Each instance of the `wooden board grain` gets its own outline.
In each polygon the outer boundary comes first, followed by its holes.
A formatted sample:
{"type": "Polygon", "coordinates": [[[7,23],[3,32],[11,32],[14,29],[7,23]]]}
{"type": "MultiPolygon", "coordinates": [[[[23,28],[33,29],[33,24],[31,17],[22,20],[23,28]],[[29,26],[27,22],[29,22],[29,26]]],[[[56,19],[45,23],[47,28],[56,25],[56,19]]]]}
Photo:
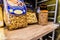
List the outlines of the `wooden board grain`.
{"type": "Polygon", "coordinates": [[[49,33],[50,32],[51,32],[56,29],[58,25],[57,25],[53,23],[49,22],[49,24],[45,26],[37,25],[38,24],[34,25],[31,25],[25,28],[20,29],[11,31],[9,31],[6,29],[5,28],[5,32],[7,39],[8,40],[30,40],[37,39],[49,33]]]}
{"type": "Polygon", "coordinates": [[[5,40],[4,28],[0,28],[0,40],[5,40]]]}

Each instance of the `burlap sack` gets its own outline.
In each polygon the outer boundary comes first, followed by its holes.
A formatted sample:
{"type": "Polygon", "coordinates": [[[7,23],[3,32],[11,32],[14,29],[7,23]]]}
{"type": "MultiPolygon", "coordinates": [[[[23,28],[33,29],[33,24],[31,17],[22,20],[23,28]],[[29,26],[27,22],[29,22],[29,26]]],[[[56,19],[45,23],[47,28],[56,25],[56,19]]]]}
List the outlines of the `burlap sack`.
{"type": "Polygon", "coordinates": [[[33,12],[27,12],[26,16],[27,14],[27,23],[30,24],[37,23],[37,18],[35,13],[33,12]]]}

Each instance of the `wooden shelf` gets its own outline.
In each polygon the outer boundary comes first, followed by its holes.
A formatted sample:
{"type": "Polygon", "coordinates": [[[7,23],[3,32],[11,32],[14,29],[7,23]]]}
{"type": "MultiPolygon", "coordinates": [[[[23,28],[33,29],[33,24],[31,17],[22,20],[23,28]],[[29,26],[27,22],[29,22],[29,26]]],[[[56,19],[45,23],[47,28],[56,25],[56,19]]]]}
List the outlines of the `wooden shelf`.
{"type": "Polygon", "coordinates": [[[49,22],[48,25],[44,26],[36,24],[35,25],[31,25],[25,28],[20,29],[11,31],[8,31],[6,28],[5,30],[6,38],[7,36],[8,40],[35,40],[42,37],[56,29],[58,26],[58,25],[51,22],[49,22]]]}

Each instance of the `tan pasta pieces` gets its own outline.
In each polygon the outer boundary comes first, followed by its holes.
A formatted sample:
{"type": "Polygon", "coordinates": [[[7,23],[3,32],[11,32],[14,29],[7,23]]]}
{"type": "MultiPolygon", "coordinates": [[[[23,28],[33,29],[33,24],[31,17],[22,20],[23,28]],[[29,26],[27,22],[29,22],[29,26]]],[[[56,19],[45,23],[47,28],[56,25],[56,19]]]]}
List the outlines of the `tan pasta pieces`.
{"type": "Polygon", "coordinates": [[[37,23],[37,19],[35,13],[33,12],[27,12],[27,21],[29,24],[33,23],[37,23]]]}
{"type": "Polygon", "coordinates": [[[15,29],[22,28],[27,26],[27,21],[26,10],[26,6],[22,0],[18,1],[19,0],[14,0],[14,3],[13,0],[4,0],[4,21],[8,29],[11,30],[15,29]],[[11,4],[12,4],[12,5],[11,6],[11,4]]]}

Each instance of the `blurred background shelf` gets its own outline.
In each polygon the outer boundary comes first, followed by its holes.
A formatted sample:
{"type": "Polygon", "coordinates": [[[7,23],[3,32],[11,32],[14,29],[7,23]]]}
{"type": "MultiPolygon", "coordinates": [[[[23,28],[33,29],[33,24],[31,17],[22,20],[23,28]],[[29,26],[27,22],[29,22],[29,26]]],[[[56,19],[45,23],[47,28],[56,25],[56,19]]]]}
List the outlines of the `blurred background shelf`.
{"type": "Polygon", "coordinates": [[[50,17],[47,19],[51,19],[53,20],[55,19],[50,17]]]}
{"type": "Polygon", "coordinates": [[[43,0],[38,2],[36,3],[40,3],[48,1],[49,0],[43,0]]]}
{"type": "Polygon", "coordinates": [[[55,11],[50,11],[47,13],[55,13],[55,11]]]}
{"type": "Polygon", "coordinates": [[[50,4],[52,5],[47,5],[47,7],[54,6],[56,6],[56,4],[50,4]]]}

